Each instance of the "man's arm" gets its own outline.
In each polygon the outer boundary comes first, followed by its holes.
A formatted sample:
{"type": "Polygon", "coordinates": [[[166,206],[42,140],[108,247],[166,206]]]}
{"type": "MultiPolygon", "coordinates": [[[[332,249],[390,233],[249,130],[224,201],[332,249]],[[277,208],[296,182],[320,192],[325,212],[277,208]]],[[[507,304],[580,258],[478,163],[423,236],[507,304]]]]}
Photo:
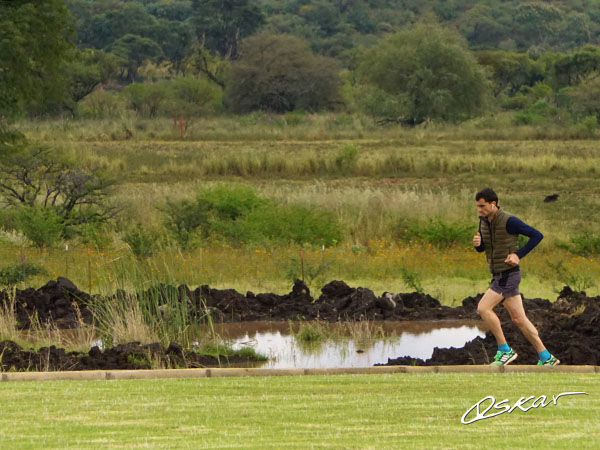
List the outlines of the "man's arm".
{"type": "Polygon", "coordinates": [[[528,242],[522,247],[515,252],[519,259],[523,258],[525,256],[539,244],[544,237],[542,233],[519,219],[519,218],[512,216],[507,220],[506,227],[507,232],[511,234],[521,234],[529,237],[528,242]]]}
{"type": "Polygon", "coordinates": [[[480,245],[478,246],[476,246],[474,245],[475,250],[478,252],[483,252],[485,249],[485,244],[482,237],[481,236],[481,220],[479,223],[478,233],[480,241],[480,245]]]}

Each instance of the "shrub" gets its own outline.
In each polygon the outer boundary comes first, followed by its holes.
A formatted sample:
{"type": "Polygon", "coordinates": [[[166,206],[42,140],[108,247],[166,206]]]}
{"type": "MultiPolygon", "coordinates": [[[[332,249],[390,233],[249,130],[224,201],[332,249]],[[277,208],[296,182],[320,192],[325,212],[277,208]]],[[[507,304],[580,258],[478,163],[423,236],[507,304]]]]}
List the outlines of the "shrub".
{"type": "Polygon", "coordinates": [[[168,96],[167,86],[164,81],[157,83],[133,83],[125,87],[122,92],[126,99],[127,98],[132,109],[133,109],[141,115],[145,117],[153,117],[157,115],[159,109],[166,100],[168,96]]]}
{"type": "Polygon", "coordinates": [[[162,209],[166,216],[165,225],[169,233],[175,240],[179,244],[182,249],[190,249],[194,247],[198,244],[199,231],[208,228],[209,221],[208,216],[210,212],[206,205],[192,200],[183,199],[178,201],[172,201],[168,200],[166,204],[162,209]]]}
{"type": "Polygon", "coordinates": [[[407,229],[408,233],[404,233],[404,240],[408,239],[417,238],[438,247],[449,247],[458,244],[463,245],[467,245],[471,242],[472,236],[472,225],[460,223],[449,223],[439,219],[431,220],[425,224],[415,225],[409,225],[407,229]]]}
{"type": "Polygon", "coordinates": [[[164,114],[182,116],[188,120],[192,117],[197,117],[208,114],[213,114],[219,112],[222,108],[222,91],[220,87],[207,79],[191,77],[180,77],[169,81],[165,81],[167,89],[167,98],[159,111],[164,114]]]}
{"type": "Polygon", "coordinates": [[[17,228],[36,246],[40,248],[52,246],[60,239],[65,229],[62,218],[56,213],[54,209],[35,206],[33,207],[22,207],[18,209],[17,216],[17,228]]]}
{"type": "Polygon", "coordinates": [[[588,234],[580,235],[572,238],[569,246],[569,250],[577,254],[587,256],[600,254],[600,235],[588,234]]]}
{"type": "Polygon", "coordinates": [[[106,248],[112,243],[112,234],[107,225],[92,222],[83,224],[76,229],[76,234],[80,243],[98,249],[106,248]]]}
{"type": "Polygon", "coordinates": [[[595,136],[598,128],[598,120],[596,115],[587,116],[573,126],[572,130],[577,138],[591,138],[595,136]]]}
{"type": "Polygon", "coordinates": [[[341,241],[341,232],[335,219],[331,213],[319,208],[309,208],[305,206],[296,204],[282,205],[271,204],[271,205],[255,209],[239,224],[246,229],[249,240],[258,243],[270,241],[289,243],[332,246],[341,241]]]}
{"type": "Polygon", "coordinates": [[[34,276],[41,274],[45,274],[47,272],[38,264],[25,262],[17,263],[6,266],[0,269],[0,286],[13,286],[19,283],[27,280],[34,276]]]}
{"type": "Polygon", "coordinates": [[[171,234],[182,248],[191,248],[199,243],[199,239],[208,237],[212,235],[225,233],[235,237],[240,231],[234,222],[241,217],[263,202],[250,187],[239,185],[218,185],[213,187],[202,189],[198,192],[195,199],[191,200],[185,199],[177,201],[168,201],[163,210],[167,214],[166,225],[171,234]]]}
{"type": "Polygon", "coordinates": [[[514,123],[517,125],[541,125],[547,123],[549,119],[551,119],[557,115],[559,109],[543,100],[539,100],[530,107],[515,114],[514,123]]]}
{"type": "Polygon", "coordinates": [[[198,243],[202,239],[223,239],[235,244],[250,242],[259,244],[275,242],[321,245],[333,245],[341,240],[341,233],[338,225],[331,214],[323,210],[295,204],[281,205],[271,200],[260,198],[251,187],[240,185],[220,185],[200,190],[194,200],[186,199],[168,203],[163,209],[167,216],[166,225],[174,239],[185,249],[198,243]]]}
{"type": "Polygon", "coordinates": [[[419,293],[423,293],[424,291],[422,284],[422,277],[419,272],[408,268],[403,265],[400,269],[400,274],[402,278],[404,283],[410,288],[419,293]]]}
{"type": "Polygon", "coordinates": [[[127,109],[126,101],[118,93],[101,90],[97,90],[89,94],[78,103],[77,113],[79,117],[93,119],[98,119],[113,118],[118,116],[124,114],[127,109]]]}
{"type": "Polygon", "coordinates": [[[347,175],[352,173],[355,168],[357,164],[358,158],[358,152],[359,148],[355,145],[346,145],[340,149],[335,157],[334,161],[335,167],[342,175],[347,175]]]}
{"type": "Polygon", "coordinates": [[[157,239],[158,239],[156,235],[144,229],[140,224],[138,224],[126,232],[123,237],[123,241],[127,243],[134,255],[142,257],[147,257],[152,255],[155,249],[157,239]]]}

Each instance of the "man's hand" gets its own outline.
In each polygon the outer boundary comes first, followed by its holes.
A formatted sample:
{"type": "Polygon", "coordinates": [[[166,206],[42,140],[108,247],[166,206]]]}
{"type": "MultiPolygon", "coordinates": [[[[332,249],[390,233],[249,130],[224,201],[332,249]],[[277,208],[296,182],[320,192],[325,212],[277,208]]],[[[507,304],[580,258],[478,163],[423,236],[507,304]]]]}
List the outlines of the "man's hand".
{"type": "Polygon", "coordinates": [[[518,256],[514,253],[512,253],[508,255],[504,262],[514,267],[518,265],[520,260],[518,256]]]}
{"type": "Polygon", "coordinates": [[[478,232],[473,238],[473,243],[474,247],[479,247],[481,244],[481,234],[478,232]]]}

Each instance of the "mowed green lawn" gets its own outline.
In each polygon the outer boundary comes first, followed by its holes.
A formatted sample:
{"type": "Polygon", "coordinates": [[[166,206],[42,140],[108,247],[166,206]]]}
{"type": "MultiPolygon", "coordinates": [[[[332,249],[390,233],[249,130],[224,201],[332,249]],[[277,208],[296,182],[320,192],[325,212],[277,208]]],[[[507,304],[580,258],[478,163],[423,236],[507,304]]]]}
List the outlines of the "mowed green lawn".
{"type": "Polygon", "coordinates": [[[597,448],[600,443],[600,374],[394,374],[390,375],[350,375],[283,377],[185,379],[172,380],[7,382],[1,383],[0,448],[339,448],[597,448]],[[470,407],[488,395],[494,395],[498,401],[508,398],[512,406],[521,396],[550,396],[582,390],[590,395],[562,396],[557,403],[524,412],[517,410],[467,425],[461,424],[461,417],[470,407]]]}

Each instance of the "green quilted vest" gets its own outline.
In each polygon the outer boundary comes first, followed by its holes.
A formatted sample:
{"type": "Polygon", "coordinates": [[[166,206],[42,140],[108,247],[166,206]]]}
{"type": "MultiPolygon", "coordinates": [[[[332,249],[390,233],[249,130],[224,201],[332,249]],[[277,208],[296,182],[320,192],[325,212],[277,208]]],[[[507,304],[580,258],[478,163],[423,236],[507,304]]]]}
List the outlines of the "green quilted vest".
{"type": "Polygon", "coordinates": [[[499,208],[491,224],[485,218],[481,219],[481,234],[485,247],[485,251],[489,267],[493,275],[509,269],[514,267],[504,262],[508,254],[518,251],[518,235],[509,234],[506,230],[506,224],[508,219],[512,215],[499,208]]]}

